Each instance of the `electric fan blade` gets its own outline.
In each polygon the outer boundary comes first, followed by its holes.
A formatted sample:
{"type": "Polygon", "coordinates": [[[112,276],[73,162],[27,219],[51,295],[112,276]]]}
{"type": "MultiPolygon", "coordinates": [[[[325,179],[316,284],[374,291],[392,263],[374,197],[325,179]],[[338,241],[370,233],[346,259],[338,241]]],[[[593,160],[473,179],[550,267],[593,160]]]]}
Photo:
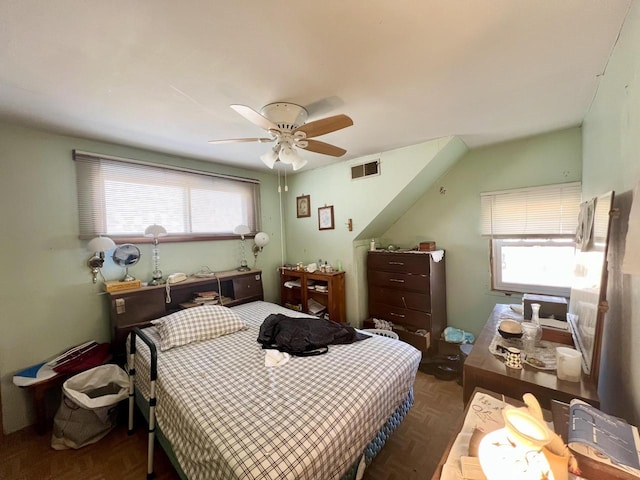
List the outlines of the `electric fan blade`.
{"type": "Polygon", "coordinates": [[[247,106],[235,104],[230,106],[231,108],[248,120],[252,123],[268,131],[271,130],[275,130],[279,131],[279,127],[268,119],[259,113],[247,106]]]}
{"type": "Polygon", "coordinates": [[[352,119],[346,115],[341,114],[311,122],[303,125],[296,129],[294,132],[302,131],[306,134],[306,138],[311,138],[319,136],[339,130],[353,125],[352,119]]]}
{"type": "Polygon", "coordinates": [[[346,150],[336,146],[323,142],[310,139],[306,139],[307,145],[306,147],[299,147],[309,151],[332,156],[339,157],[345,154],[346,150]]]}
{"type": "Polygon", "coordinates": [[[251,142],[258,142],[262,143],[271,142],[275,139],[271,138],[266,138],[238,138],[232,139],[212,140],[207,143],[214,144],[236,143],[251,142]]]}

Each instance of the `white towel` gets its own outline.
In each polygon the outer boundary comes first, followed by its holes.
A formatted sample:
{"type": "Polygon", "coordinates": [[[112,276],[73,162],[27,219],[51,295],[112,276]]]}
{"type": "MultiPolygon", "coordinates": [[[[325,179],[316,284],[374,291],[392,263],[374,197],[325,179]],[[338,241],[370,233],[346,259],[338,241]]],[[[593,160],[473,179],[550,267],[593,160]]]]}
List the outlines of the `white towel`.
{"type": "Polygon", "coordinates": [[[290,355],[287,353],[281,352],[277,350],[273,349],[265,349],[265,367],[271,367],[282,366],[290,359],[290,355]]]}
{"type": "Polygon", "coordinates": [[[437,263],[441,261],[444,256],[444,250],[437,250],[430,252],[431,255],[433,260],[437,263]]]}
{"type": "Polygon", "coordinates": [[[621,269],[623,274],[640,275],[640,183],[639,181],[634,190],[633,195],[632,204],[629,216],[627,236],[626,237],[624,258],[621,269]]]}

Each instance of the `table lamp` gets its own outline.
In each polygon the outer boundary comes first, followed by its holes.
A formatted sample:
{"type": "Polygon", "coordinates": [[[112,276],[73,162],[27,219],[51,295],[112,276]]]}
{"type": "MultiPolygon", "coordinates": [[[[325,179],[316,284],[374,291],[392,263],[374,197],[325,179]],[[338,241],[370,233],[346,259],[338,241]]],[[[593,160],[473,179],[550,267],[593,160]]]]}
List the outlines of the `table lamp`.
{"type": "Polygon", "coordinates": [[[152,280],[148,282],[149,286],[161,285],[164,284],[163,276],[161,271],[159,268],[159,255],[158,238],[168,235],[166,229],[160,225],[154,224],[147,227],[144,233],[145,237],[153,237],[153,254],[154,270],[152,273],[152,280]]]}
{"type": "Polygon", "coordinates": [[[505,420],[505,427],[489,433],[481,440],[478,453],[481,467],[488,480],[555,480],[554,474],[546,457],[542,451],[543,447],[552,440],[549,430],[544,423],[523,410],[508,406],[503,411],[503,416],[505,420]]]}
{"type": "Polygon", "coordinates": [[[241,236],[241,259],[240,266],[236,269],[239,271],[246,271],[250,270],[247,264],[245,253],[245,235],[250,233],[250,228],[246,225],[242,224],[235,227],[234,233],[241,236]]]}

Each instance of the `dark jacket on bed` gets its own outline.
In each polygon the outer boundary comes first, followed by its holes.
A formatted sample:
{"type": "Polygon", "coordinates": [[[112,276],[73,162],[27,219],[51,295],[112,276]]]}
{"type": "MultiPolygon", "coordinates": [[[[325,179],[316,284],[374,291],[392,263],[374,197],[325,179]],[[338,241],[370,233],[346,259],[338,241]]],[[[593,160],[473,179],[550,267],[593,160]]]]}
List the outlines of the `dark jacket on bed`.
{"type": "Polygon", "coordinates": [[[315,353],[326,353],[328,344],[347,344],[366,339],[370,336],[359,332],[352,327],[329,320],[317,318],[295,318],[280,314],[270,314],[261,325],[258,338],[258,342],[265,348],[275,349],[295,355],[315,353]]]}

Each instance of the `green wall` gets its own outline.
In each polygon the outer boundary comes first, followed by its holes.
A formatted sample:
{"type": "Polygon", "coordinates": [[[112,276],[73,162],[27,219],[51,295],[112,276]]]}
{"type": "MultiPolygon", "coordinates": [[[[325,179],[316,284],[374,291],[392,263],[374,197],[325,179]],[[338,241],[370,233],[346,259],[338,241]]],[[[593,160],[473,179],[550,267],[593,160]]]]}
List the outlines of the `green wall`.
{"type": "Polygon", "coordinates": [[[640,276],[622,275],[620,268],[625,249],[639,249],[640,245],[627,245],[625,239],[633,188],[640,179],[640,4],[634,1],[625,21],[620,37],[611,57],[590,110],[583,123],[583,191],[588,198],[611,190],[615,191],[616,199],[613,205],[620,210],[620,218],[613,219],[609,253],[609,273],[607,297],[609,310],[605,318],[599,389],[599,395],[604,409],[637,425],[640,420],[640,276]]]}
{"type": "MultiPolygon", "coordinates": [[[[13,372],[44,360],[69,347],[87,340],[107,341],[110,337],[110,331],[106,297],[101,291],[101,284],[94,285],[86,262],[90,255],[86,250],[86,241],[78,240],[78,220],[74,162],[71,150],[76,149],[253,178],[261,180],[262,229],[270,235],[271,241],[259,257],[257,267],[264,270],[265,298],[277,302],[278,296],[276,270],[280,260],[280,224],[277,191],[277,178],[273,175],[238,169],[206,162],[168,156],[141,150],[49,133],[19,126],[0,123],[0,207],[2,222],[0,233],[2,275],[0,281],[0,372],[1,377],[3,425],[6,433],[17,430],[33,422],[31,399],[27,392],[12,385],[13,372]]],[[[235,269],[240,263],[240,241],[210,241],[166,244],[160,244],[161,268],[165,274],[177,271],[193,273],[205,264],[215,271],[235,269]]],[[[152,270],[151,244],[143,244],[141,261],[129,271],[141,280],[147,280],[152,270]]],[[[108,280],[118,279],[123,273],[108,258],[103,272],[108,280]]]]}
{"type": "Polygon", "coordinates": [[[447,304],[448,324],[478,334],[496,303],[520,303],[520,296],[507,296],[490,290],[489,240],[480,235],[480,192],[575,181],[579,181],[581,177],[581,133],[579,128],[574,128],[525,139],[471,150],[440,179],[383,234],[383,243],[407,247],[415,245],[421,238],[435,241],[438,248],[446,250],[447,304]]]}
{"type": "Polygon", "coordinates": [[[447,171],[467,150],[463,142],[456,138],[448,137],[349,161],[333,164],[324,168],[302,172],[289,179],[289,190],[284,199],[287,249],[285,263],[301,262],[305,264],[322,259],[334,265],[340,262],[345,270],[347,321],[357,327],[367,317],[366,277],[365,261],[370,239],[376,238],[422,195],[426,188],[447,171]],[[380,175],[351,180],[351,166],[375,160],[380,159],[380,175]],[[317,208],[327,205],[334,205],[335,229],[319,231],[317,208]],[[301,195],[310,195],[312,217],[296,218],[295,198],[301,195]],[[347,227],[348,218],[353,220],[353,230],[349,231],[347,227]]]}

